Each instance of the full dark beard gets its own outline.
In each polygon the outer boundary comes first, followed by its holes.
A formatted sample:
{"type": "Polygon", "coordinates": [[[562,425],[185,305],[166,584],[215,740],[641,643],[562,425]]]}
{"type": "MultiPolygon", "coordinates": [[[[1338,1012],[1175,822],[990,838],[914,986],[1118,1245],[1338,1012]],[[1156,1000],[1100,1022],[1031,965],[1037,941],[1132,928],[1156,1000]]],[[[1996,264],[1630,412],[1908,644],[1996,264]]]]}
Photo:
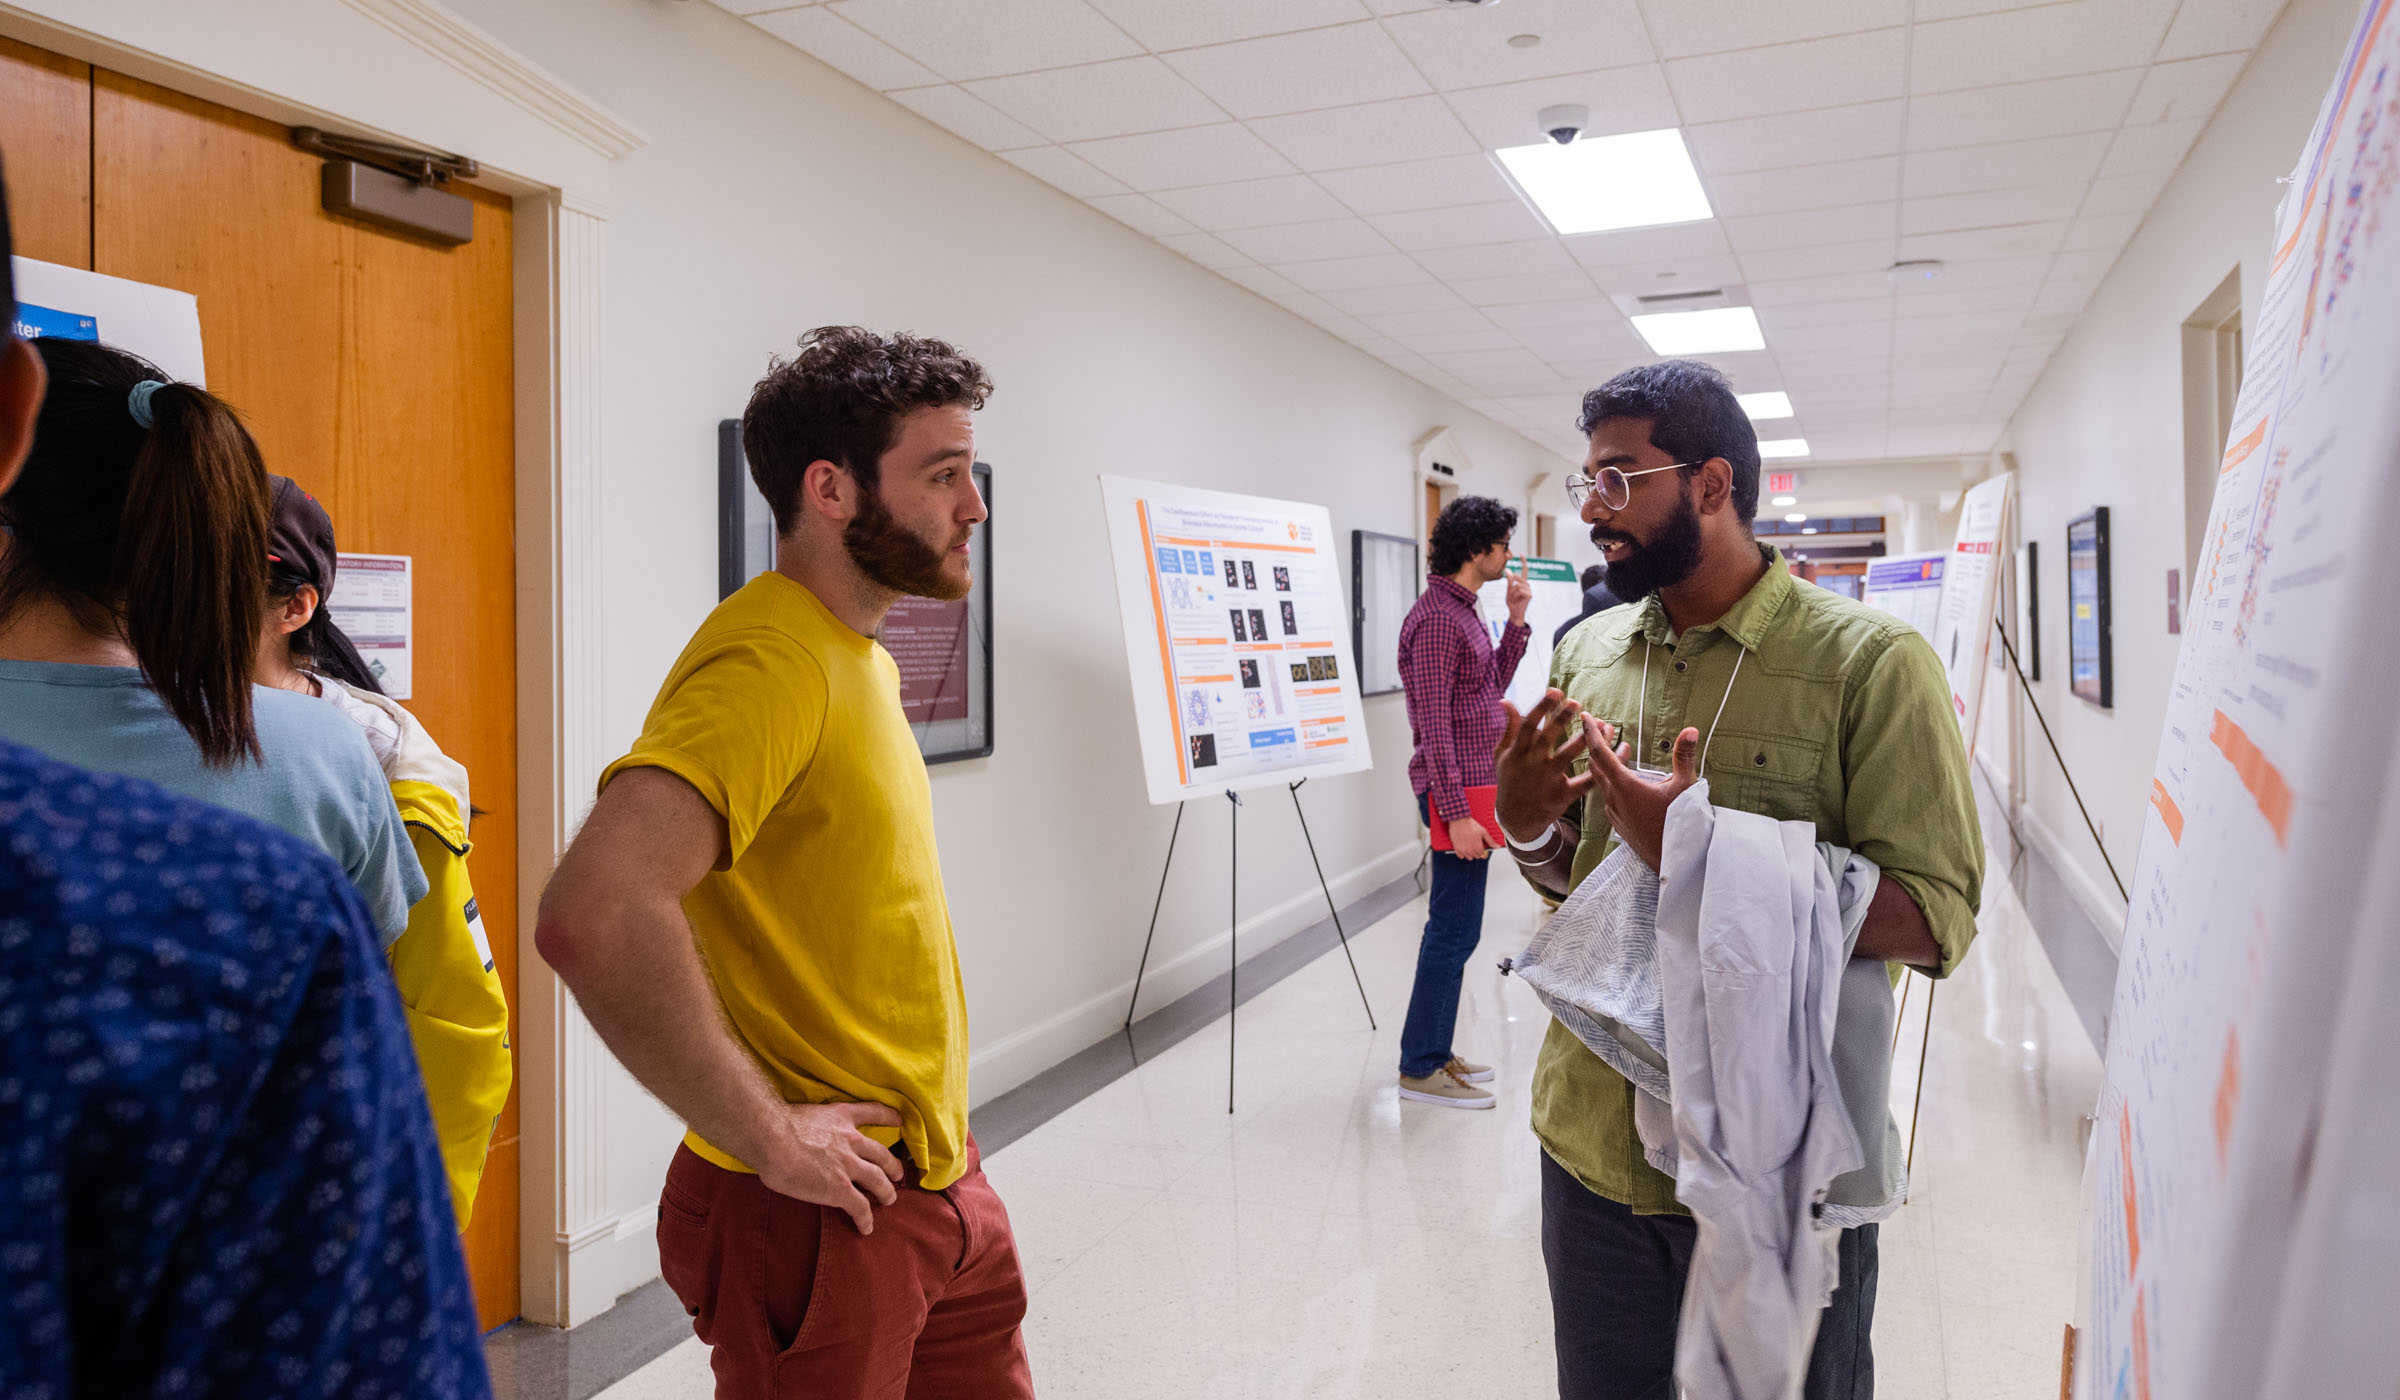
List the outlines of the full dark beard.
{"type": "Polygon", "coordinates": [[[1591,537],[1597,546],[1621,541],[1632,545],[1624,559],[1608,561],[1605,566],[1605,585],[1623,602],[1637,601],[1685,580],[1697,569],[1702,551],[1701,527],[1696,507],[1687,492],[1680,498],[1678,510],[1647,543],[1634,541],[1631,536],[1594,527],[1591,537]]]}
{"type": "Polygon", "coordinates": [[[859,514],[845,527],[843,541],[846,552],[867,578],[881,587],[909,595],[951,602],[966,596],[971,587],[971,580],[962,581],[944,571],[947,552],[932,545],[902,526],[880,499],[879,491],[863,492],[859,514]]]}

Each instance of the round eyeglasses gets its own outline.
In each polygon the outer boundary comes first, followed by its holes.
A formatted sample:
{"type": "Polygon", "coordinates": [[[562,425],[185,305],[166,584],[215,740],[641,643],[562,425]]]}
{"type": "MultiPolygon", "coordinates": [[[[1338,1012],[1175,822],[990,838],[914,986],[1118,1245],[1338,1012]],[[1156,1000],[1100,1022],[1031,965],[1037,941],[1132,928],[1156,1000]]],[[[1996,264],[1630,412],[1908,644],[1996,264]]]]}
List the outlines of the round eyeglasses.
{"type": "Polygon", "coordinates": [[[1630,500],[1631,478],[1674,470],[1696,464],[1680,463],[1667,466],[1627,472],[1613,466],[1602,468],[1595,478],[1573,473],[1565,479],[1565,489],[1574,508],[1580,513],[1587,498],[1596,492],[1602,504],[1610,510],[1623,510],[1630,500]]]}

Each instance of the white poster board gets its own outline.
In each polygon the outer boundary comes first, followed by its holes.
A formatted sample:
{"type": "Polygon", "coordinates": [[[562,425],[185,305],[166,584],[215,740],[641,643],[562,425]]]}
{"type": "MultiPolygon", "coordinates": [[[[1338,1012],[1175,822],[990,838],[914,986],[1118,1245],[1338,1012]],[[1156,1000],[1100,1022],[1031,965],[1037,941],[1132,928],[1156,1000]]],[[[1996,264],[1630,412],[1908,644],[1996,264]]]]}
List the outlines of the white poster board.
{"type": "Polygon", "coordinates": [[[2400,133],[2400,25],[2389,23],[2393,0],[2369,0],[2283,200],[2172,684],[2131,896],[2086,1184],[2090,1316],[2078,1363],[2079,1394],[2101,1400],[2389,1397],[2400,1392],[2400,1195],[2392,1176],[2400,1111],[2394,1000],[2395,732],[2389,717],[2400,669],[2389,613],[2400,570],[2386,537],[2400,493],[2400,133]]]}
{"type": "Polygon", "coordinates": [[[413,568],[411,556],[343,553],[337,555],[335,581],[328,610],[333,622],[349,638],[387,696],[399,701],[413,697],[413,568]]]}
{"type": "Polygon", "coordinates": [[[2013,473],[2000,473],[1971,488],[1962,503],[1956,540],[1944,572],[1940,610],[1932,636],[1934,648],[1947,673],[1953,711],[1960,724],[1969,758],[1974,757],[1997,600],[2000,558],[2013,498],[2013,473]]]}
{"type": "Polygon", "coordinates": [[[1371,764],[1363,708],[1348,644],[1350,625],[1329,516],[1322,506],[1104,476],[1101,480],[1148,793],[1153,804],[1369,768],[1371,764]]]}
{"type": "Polygon", "coordinates": [[[1362,530],[1353,530],[1354,629],[1361,692],[1367,696],[1398,693],[1404,688],[1398,665],[1398,633],[1401,625],[1423,588],[1423,573],[1416,541],[1362,530]]]}
{"type": "MultiPolygon", "coordinates": [[[[1583,594],[1575,567],[1566,561],[1529,557],[1521,562],[1532,593],[1525,618],[1532,632],[1525,653],[1505,687],[1503,697],[1523,714],[1537,703],[1547,688],[1554,648],[1553,636],[1560,625],[1581,615],[1583,594]]],[[[1506,579],[1483,585],[1477,598],[1488,637],[1496,649],[1500,645],[1508,620],[1506,601],[1506,579]]]]}
{"type": "Polygon", "coordinates": [[[1890,613],[1910,623],[1931,642],[1941,613],[1946,569],[1952,555],[1951,551],[1886,557],[1869,563],[1860,600],[1870,606],[1890,613]]]}
{"type": "Polygon", "coordinates": [[[184,292],[21,257],[12,257],[12,271],[19,304],[17,333],[24,339],[52,336],[80,340],[96,340],[147,359],[177,382],[206,386],[196,297],[184,292]]]}

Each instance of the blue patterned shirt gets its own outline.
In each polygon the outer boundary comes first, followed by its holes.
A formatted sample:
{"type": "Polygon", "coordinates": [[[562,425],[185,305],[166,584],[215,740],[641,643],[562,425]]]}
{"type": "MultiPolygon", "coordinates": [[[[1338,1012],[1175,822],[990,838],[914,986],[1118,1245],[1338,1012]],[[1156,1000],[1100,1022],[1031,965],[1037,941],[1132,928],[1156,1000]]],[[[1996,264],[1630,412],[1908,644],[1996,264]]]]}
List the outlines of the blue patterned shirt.
{"type": "Polygon", "coordinates": [[[0,1400],[70,1400],[74,1397],[488,1397],[472,1297],[407,1031],[373,930],[351,882],[325,854],[260,822],[127,778],[91,773],[0,743],[0,1400]]]}

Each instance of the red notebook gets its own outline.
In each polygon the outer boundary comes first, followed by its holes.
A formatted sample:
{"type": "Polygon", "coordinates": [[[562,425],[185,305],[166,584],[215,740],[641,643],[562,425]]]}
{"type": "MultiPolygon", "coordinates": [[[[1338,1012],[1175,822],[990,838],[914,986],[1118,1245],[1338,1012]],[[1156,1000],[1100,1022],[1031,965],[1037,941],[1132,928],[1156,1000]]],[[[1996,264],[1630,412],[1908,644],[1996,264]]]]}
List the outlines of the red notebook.
{"type": "MultiPolygon", "coordinates": [[[[1496,849],[1506,844],[1496,816],[1496,785],[1468,786],[1463,791],[1472,816],[1484,828],[1490,845],[1496,849]]],[[[1450,852],[1453,848],[1447,821],[1441,820],[1437,811],[1431,827],[1431,849],[1438,851],[1450,852]]]]}

